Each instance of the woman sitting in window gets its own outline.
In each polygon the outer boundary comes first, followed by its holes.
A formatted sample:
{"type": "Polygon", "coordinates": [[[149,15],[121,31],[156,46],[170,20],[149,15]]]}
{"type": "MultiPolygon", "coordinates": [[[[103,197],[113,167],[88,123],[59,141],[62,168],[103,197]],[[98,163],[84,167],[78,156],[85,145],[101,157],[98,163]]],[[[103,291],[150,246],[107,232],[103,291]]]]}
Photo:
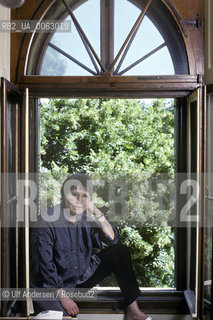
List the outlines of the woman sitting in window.
{"type": "Polygon", "coordinates": [[[45,310],[51,310],[62,311],[65,316],[69,315],[76,316],[79,312],[77,304],[70,298],[69,291],[71,289],[80,290],[80,288],[85,288],[89,289],[93,287],[109,274],[114,273],[116,277],[124,299],[125,320],[148,320],[152,319],[139,310],[136,299],[141,294],[132,267],[129,248],[119,242],[117,229],[111,226],[102,212],[91,202],[92,198],[92,182],[88,176],[81,174],[73,174],[65,180],[61,189],[61,204],[48,209],[46,213],[42,215],[32,228],[31,237],[31,288],[56,288],[56,298],[52,300],[35,300],[34,303],[35,312],[38,313],[45,310]],[[92,248],[97,248],[102,249],[96,254],[92,254],[92,248]],[[93,217],[88,216],[88,210],[92,213],[93,217]]]}

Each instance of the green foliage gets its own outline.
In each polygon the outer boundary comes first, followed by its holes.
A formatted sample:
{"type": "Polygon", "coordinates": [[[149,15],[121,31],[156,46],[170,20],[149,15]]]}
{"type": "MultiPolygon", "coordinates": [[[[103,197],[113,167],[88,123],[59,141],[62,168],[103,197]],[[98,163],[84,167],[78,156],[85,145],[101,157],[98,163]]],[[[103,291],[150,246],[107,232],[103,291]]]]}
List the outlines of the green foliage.
{"type": "Polygon", "coordinates": [[[106,172],[106,167],[108,172],[119,174],[134,172],[138,171],[165,172],[172,171],[174,162],[173,147],[174,141],[173,114],[169,105],[166,110],[163,100],[156,100],[153,105],[147,106],[134,100],[82,100],[62,100],[51,100],[50,103],[41,108],[42,127],[45,131],[43,135],[42,148],[42,159],[44,166],[50,169],[52,161],[59,165],[67,165],[69,172],[73,171],[106,172]]]}
{"type": "Polygon", "coordinates": [[[41,177],[41,185],[42,187],[40,191],[40,197],[41,211],[42,211],[51,206],[54,204],[59,203],[61,199],[60,198],[60,189],[62,185],[64,180],[66,179],[68,171],[66,167],[61,167],[57,166],[53,161],[51,168],[51,171],[46,168],[43,165],[41,172],[42,172],[41,177]]]}
{"type": "MultiPolygon", "coordinates": [[[[134,267],[138,281],[141,286],[174,286],[174,232],[167,222],[173,211],[174,204],[169,197],[171,189],[174,185],[173,175],[174,169],[174,112],[172,102],[160,99],[154,100],[152,104],[147,104],[141,101],[118,99],[80,99],[76,100],[56,99],[41,105],[41,148],[42,170],[48,175],[60,182],[68,172],[86,172],[96,179],[103,179],[106,183],[98,187],[94,195],[94,201],[98,207],[105,207],[109,220],[115,222],[119,230],[121,241],[130,247],[134,267]],[[108,198],[111,191],[117,197],[122,196],[126,206],[116,206],[115,199],[108,198]],[[168,183],[158,182],[164,173],[168,183]]],[[[54,203],[53,195],[56,191],[57,185],[53,183],[52,191],[49,191],[48,204],[54,203]]],[[[103,283],[107,285],[116,285],[112,277],[103,283]]]]}
{"type": "Polygon", "coordinates": [[[62,55],[56,51],[49,47],[48,46],[42,66],[41,75],[56,76],[60,76],[65,74],[66,66],[66,62],[62,55]]]}

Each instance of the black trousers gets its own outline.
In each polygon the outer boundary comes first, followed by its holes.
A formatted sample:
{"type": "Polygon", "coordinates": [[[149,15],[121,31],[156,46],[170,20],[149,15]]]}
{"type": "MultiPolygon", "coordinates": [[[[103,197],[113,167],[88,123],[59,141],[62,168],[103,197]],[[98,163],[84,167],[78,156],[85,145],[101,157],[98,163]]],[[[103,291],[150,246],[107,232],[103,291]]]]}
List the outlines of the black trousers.
{"type": "MultiPolygon", "coordinates": [[[[105,249],[101,251],[98,255],[101,260],[101,262],[99,266],[92,276],[86,281],[82,283],[77,285],[76,288],[85,288],[90,289],[96,285],[107,276],[112,273],[114,273],[116,277],[119,286],[121,290],[122,295],[124,299],[123,306],[124,309],[135,300],[141,293],[136,280],[132,265],[130,253],[128,247],[122,244],[116,244],[105,249]]],[[[57,299],[50,301],[34,301],[33,303],[36,314],[42,311],[46,310],[50,310],[63,311],[64,316],[68,315],[66,311],[57,299]]]]}

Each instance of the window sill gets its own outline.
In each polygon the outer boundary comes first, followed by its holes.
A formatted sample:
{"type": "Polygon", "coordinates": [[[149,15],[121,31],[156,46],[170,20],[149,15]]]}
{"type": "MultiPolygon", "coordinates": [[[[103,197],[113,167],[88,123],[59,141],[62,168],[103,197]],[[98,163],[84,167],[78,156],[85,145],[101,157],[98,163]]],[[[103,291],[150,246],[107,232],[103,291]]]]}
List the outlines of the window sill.
{"type": "MultiPolygon", "coordinates": [[[[189,314],[188,307],[184,295],[183,291],[176,291],[175,289],[161,288],[140,288],[142,292],[141,296],[137,299],[139,306],[143,311],[147,313],[162,314],[189,314]]],[[[96,287],[97,291],[97,295],[95,300],[91,301],[84,301],[78,302],[79,307],[82,313],[121,313],[123,312],[119,306],[122,301],[122,296],[119,288],[113,287],[96,287]]]]}

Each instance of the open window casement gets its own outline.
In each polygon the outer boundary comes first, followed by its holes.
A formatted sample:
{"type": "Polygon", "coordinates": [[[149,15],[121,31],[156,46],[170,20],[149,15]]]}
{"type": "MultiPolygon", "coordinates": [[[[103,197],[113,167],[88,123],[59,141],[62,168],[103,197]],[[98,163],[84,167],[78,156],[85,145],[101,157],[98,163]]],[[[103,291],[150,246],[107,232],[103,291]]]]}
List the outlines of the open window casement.
{"type": "MultiPolygon", "coordinates": [[[[18,180],[21,174],[22,178],[26,179],[29,172],[29,116],[28,89],[20,90],[10,82],[1,77],[1,288],[16,289],[20,288],[29,289],[29,223],[28,208],[25,204],[23,215],[25,224],[20,227],[18,219],[18,215],[17,206],[19,194],[18,180]]],[[[10,299],[14,301],[1,300],[1,317],[12,316],[12,310],[17,302],[16,299],[10,299]]],[[[24,311],[26,315],[30,315],[30,307],[29,300],[24,301],[24,311]]]]}

